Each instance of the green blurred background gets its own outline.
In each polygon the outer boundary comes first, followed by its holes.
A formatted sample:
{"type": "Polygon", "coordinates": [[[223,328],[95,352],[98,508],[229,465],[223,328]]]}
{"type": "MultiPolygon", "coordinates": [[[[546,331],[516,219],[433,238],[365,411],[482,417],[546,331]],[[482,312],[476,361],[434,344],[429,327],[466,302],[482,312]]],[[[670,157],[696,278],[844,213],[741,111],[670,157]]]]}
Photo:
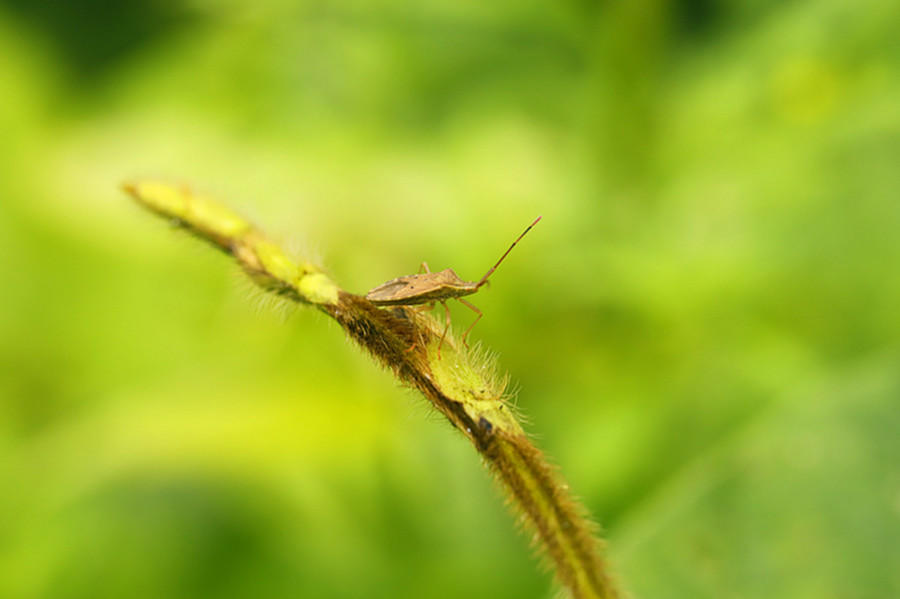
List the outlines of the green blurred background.
{"type": "MultiPolygon", "coordinates": [[[[552,597],[553,592],[468,442],[348,343],[336,325],[312,310],[268,309],[228,260],[139,210],[116,187],[127,177],[159,177],[212,193],[305,254],[317,257],[346,289],[359,292],[418,268],[420,261],[478,278],[536,214],[545,216],[473,301],[486,313],[472,335],[500,354],[532,433],[605,528],[616,572],[636,597],[888,598],[900,596],[900,6],[882,0],[766,2],[492,2],[84,1],[2,0],[0,15],[0,598],[310,597],[552,597]]],[[[473,315],[458,304],[450,306],[457,327],[468,326],[473,315]]]]}

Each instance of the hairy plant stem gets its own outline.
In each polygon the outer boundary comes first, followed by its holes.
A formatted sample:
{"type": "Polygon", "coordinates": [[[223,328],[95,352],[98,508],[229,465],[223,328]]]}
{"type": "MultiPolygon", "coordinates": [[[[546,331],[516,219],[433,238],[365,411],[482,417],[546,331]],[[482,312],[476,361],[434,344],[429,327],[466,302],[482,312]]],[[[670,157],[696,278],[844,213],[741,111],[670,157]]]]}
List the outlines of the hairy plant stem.
{"type": "Polygon", "coordinates": [[[233,256],[250,278],[263,289],[300,303],[312,305],[334,318],[355,341],[367,350],[377,361],[390,369],[401,382],[417,389],[474,444],[518,511],[525,526],[533,530],[536,545],[544,550],[555,568],[556,578],[577,599],[618,597],[601,556],[601,544],[584,509],[572,497],[567,487],[539,449],[530,442],[504,397],[505,380],[499,378],[476,355],[461,350],[457,341],[449,334],[441,343],[443,327],[421,311],[402,306],[380,309],[363,297],[343,291],[322,270],[310,264],[291,260],[284,251],[243,218],[210,198],[193,194],[190,190],[155,182],[133,182],[122,187],[142,205],[233,256]]]}

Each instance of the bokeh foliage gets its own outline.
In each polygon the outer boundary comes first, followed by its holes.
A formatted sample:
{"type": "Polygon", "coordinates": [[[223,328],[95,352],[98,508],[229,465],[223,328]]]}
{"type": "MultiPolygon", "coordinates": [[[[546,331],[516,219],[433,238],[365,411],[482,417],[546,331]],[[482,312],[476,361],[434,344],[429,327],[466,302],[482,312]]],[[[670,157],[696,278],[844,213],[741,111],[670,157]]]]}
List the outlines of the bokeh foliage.
{"type": "MultiPolygon", "coordinates": [[[[359,292],[428,263],[477,278],[538,213],[545,217],[474,301],[486,314],[472,334],[497,351],[521,390],[518,402],[541,443],[604,526],[623,581],[639,597],[892,597],[900,594],[900,120],[900,8],[886,1],[565,3],[469,2],[32,2],[0,1],[0,596],[17,598],[124,597],[545,597],[552,594],[467,444],[342,340],[338,329],[311,311],[262,310],[227,261],[158,225],[116,190],[121,179],[149,175],[184,180],[239,206],[266,230],[292,237],[303,254],[318,254],[343,287],[359,292]]],[[[468,310],[453,306],[456,326],[468,326],[468,310]]]]}

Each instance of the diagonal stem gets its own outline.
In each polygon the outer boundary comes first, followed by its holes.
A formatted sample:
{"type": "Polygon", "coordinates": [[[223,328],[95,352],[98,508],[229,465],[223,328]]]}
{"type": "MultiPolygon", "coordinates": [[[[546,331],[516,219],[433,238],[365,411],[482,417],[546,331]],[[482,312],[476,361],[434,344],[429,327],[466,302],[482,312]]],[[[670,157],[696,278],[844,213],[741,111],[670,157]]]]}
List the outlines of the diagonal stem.
{"type": "Polygon", "coordinates": [[[498,379],[473,353],[460,351],[458,342],[431,317],[402,306],[380,309],[364,298],[344,291],[316,266],[289,259],[286,253],[246,220],[210,198],[193,194],[190,190],[153,182],[134,182],[122,187],[140,204],[232,256],[252,280],[263,289],[297,302],[312,305],[334,318],[350,336],[402,382],[417,389],[473,443],[521,515],[522,522],[534,531],[536,543],[554,565],[557,579],[577,599],[605,599],[619,596],[601,557],[601,544],[594,533],[596,528],[542,452],[529,441],[505,398],[505,379],[498,379]]]}

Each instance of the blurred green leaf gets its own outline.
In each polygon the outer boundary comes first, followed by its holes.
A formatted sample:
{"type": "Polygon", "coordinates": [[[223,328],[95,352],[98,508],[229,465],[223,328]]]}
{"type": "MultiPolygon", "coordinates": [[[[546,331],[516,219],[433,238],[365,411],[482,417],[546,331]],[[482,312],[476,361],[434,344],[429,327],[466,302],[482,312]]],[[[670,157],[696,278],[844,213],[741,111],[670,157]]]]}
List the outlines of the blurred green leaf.
{"type": "MultiPolygon", "coordinates": [[[[625,585],[638,596],[894,597],[900,592],[897,455],[900,223],[900,71],[895,40],[900,10],[884,2],[557,4],[233,2],[125,3],[100,16],[89,4],[0,2],[0,487],[0,596],[13,598],[183,596],[547,597],[551,594],[471,451],[340,339],[337,329],[312,313],[261,309],[224,260],[143,217],[116,189],[121,180],[138,176],[171,177],[211,191],[324,264],[345,287],[359,292],[428,263],[470,278],[482,274],[521,226],[543,213],[544,220],[476,298],[485,315],[471,334],[504,356],[535,435],[604,526],[625,585]],[[352,429],[335,425],[356,414],[352,429]]],[[[468,327],[470,315],[451,307],[456,328],[468,327]]]]}

